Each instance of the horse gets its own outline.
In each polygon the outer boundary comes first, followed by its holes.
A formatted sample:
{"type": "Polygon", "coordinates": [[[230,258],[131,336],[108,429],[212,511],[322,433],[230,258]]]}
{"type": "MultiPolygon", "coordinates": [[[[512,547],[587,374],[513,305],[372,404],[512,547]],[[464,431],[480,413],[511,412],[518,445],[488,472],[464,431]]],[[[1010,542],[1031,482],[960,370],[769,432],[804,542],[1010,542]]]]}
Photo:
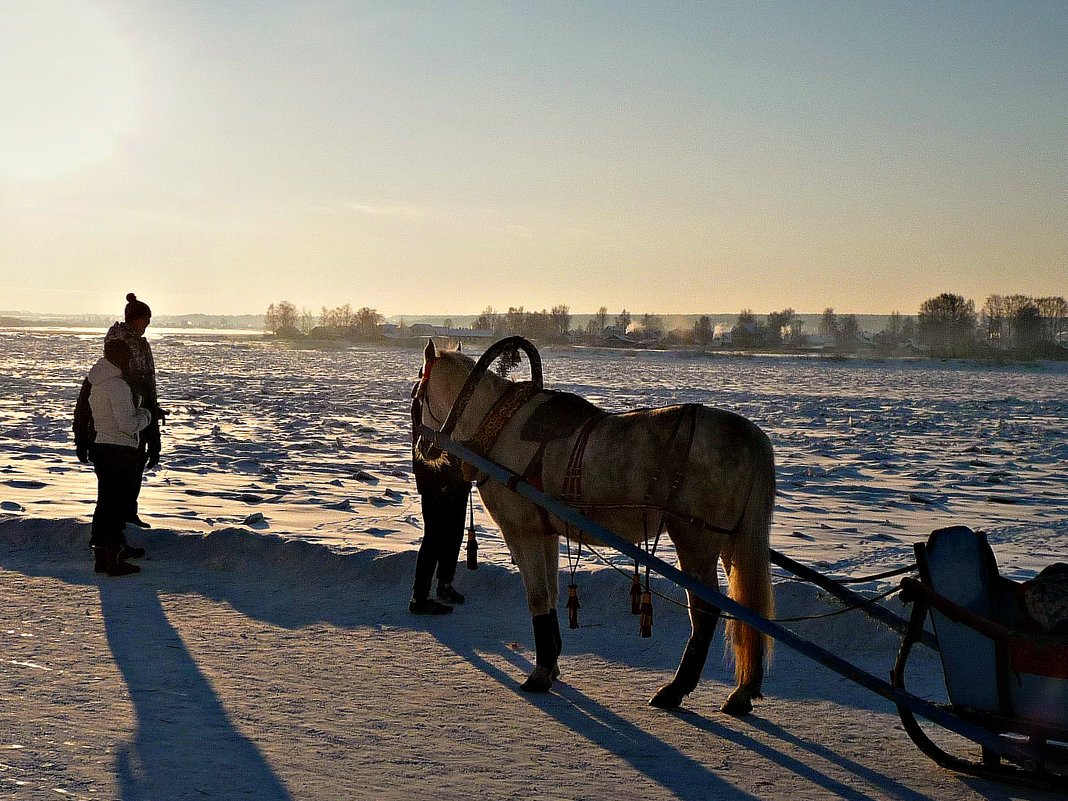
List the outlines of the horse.
{"type": "MultiPolygon", "coordinates": [[[[647,541],[663,527],[675,547],[680,569],[718,591],[718,560],[723,560],[730,598],[766,617],[773,616],[769,534],[775,496],[775,467],[771,441],[757,425],[735,413],[696,404],[608,413],[576,395],[540,388],[540,357],[537,382],[515,382],[489,372],[468,383],[476,362],[458,351],[438,350],[431,339],[424,350],[422,372],[411,393],[422,400],[421,424],[451,436],[634,544],[647,541]],[[462,392],[461,410],[452,407],[462,392]]],[[[558,660],[562,645],[557,613],[560,536],[579,542],[594,542],[502,483],[487,477],[477,483],[485,508],[499,528],[522,579],[535,635],[535,666],[520,688],[528,692],[548,692],[559,675],[558,660]]],[[[691,632],[674,677],[648,701],[653,707],[677,708],[699,683],[721,610],[688,591],[691,632]]],[[[720,709],[732,715],[747,715],[760,695],[771,638],[734,619],[727,621],[727,648],[734,656],[736,686],[720,709]]],[[[424,439],[416,451],[430,459],[424,439]]]]}

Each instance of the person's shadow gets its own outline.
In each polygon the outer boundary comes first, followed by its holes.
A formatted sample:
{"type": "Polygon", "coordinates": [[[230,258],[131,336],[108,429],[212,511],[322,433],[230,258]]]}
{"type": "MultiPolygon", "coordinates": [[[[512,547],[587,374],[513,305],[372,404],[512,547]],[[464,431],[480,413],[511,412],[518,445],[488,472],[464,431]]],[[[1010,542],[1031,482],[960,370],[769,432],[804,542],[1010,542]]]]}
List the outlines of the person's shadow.
{"type": "Polygon", "coordinates": [[[138,582],[100,582],[101,605],[109,647],[124,678],[136,712],[137,728],[134,739],[117,746],[115,769],[123,801],[184,797],[246,797],[269,801],[292,798],[254,744],[235,729],[208,680],[201,673],[178,633],[170,624],[154,589],[138,582]]]}

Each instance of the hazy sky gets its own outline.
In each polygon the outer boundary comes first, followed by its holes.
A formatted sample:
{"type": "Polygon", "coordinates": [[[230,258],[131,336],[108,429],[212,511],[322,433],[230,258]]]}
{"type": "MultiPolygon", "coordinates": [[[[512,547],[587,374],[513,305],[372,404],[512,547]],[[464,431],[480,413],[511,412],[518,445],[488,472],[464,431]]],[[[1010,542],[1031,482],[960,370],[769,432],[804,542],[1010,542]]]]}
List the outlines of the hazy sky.
{"type": "Polygon", "coordinates": [[[711,2],[406,2],[402,0],[0,0],[0,310],[121,313],[127,291],[136,291],[158,314],[259,312],[282,298],[303,306],[369,305],[384,314],[477,313],[486,307],[569,305],[572,312],[694,313],[793,308],[802,312],[915,313],[923,300],[948,290],[982,302],[989,293],[1068,294],[1068,2],[711,2]]]}

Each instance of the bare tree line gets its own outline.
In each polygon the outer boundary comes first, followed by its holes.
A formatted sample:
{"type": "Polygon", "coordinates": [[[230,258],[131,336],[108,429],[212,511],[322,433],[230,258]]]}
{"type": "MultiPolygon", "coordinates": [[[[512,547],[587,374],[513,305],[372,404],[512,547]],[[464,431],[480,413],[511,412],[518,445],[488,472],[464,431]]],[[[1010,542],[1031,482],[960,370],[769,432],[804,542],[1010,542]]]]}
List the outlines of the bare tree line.
{"type": "Polygon", "coordinates": [[[280,336],[318,335],[325,338],[376,339],[383,317],[374,309],[362,307],[354,311],[349,303],[332,309],[323,306],[318,317],[304,307],[299,312],[293,303],[284,300],[276,304],[270,304],[266,313],[264,322],[265,328],[280,336]]]}
{"type": "MultiPolygon", "coordinates": [[[[700,315],[691,327],[666,331],[662,317],[654,314],[633,315],[625,308],[614,316],[602,305],[581,330],[571,329],[572,317],[568,306],[560,303],[549,310],[529,311],[519,305],[501,313],[488,306],[476,317],[472,328],[501,336],[517,334],[539,342],[596,344],[610,338],[633,344],[654,343],[663,347],[705,347],[729,342],[732,348],[748,350],[785,350],[817,347],[848,353],[869,347],[881,353],[924,352],[939,356],[972,356],[991,355],[1009,350],[1019,355],[1064,358],[1064,349],[1058,345],[1068,331],[1068,304],[1063,297],[1032,297],[1018,294],[989,296],[978,312],[973,301],[952,293],[943,293],[922,303],[916,318],[894,311],[883,330],[870,336],[861,330],[856,314],[839,315],[830,306],[823,311],[818,324],[818,337],[806,331],[801,315],[790,308],[769,312],[762,321],[749,309],[742,310],[732,326],[713,325],[710,315],[700,315]]],[[[377,339],[381,334],[382,315],[367,306],[354,311],[349,304],[330,309],[323,307],[319,316],[284,300],[267,308],[265,327],[280,336],[310,335],[325,338],[377,339]]]]}

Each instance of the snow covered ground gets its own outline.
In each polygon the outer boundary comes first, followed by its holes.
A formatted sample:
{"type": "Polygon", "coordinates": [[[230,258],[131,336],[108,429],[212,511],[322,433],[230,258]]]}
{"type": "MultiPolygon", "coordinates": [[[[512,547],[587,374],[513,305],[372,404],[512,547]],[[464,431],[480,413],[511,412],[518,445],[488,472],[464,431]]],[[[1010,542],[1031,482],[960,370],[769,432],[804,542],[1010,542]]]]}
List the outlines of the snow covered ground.
{"type": "MultiPolygon", "coordinates": [[[[714,654],[703,683],[677,715],[649,709],[644,702],[674,669],[686,635],[685,611],[660,600],[652,639],[640,639],[627,603],[627,579],[596,560],[584,561],[579,574],[582,628],[564,632],[563,681],[551,696],[531,698],[516,691],[532,660],[532,639],[519,580],[495,529],[476,498],[480,569],[457,574],[469,602],[447,618],[417,618],[405,611],[421,524],[408,458],[408,391],[419,367],[420,352],[398,348],[286,349],[250,337],[150,331],[167,419],[163,461],[144,487],[141,510],[155,528],[130,537],[150,550],[138,577],[107,580],[93,575],[86,543],[95,487],[92,470],[74,460],[69,421],[80,381],[100,351],[102,332],[0,330],[0,797],[157,798],[610,798],[820,798],[883,799],[1047,798],[1040,792],[958,777],[936,768],[911,745],[888,704],[784,648],[778,649],[763,703],[747,720],[729,719],[716,711],[730,688],[730,669],[714,654]]],[[[737,411],[768,430],[776,447],[780,482],[772,546],[833,576],[866,575],[911,561],[911,545],[942,524],[961,523],[987,530],[1004,573],[1019,580],[1068,555],[1068,367],[1053,365],[845,361],[550,349],[543,351],[546,385],[579,393],[611,410],[697,401],[737,411]]],[[[854,613],[791,626],[881,677],[892,664],[897,637],[854,613]]],[[[780,617],[795,617],[833,608],[821,592],[779,576],[776,588],[780,617]]],[[[929,698],[941,694],[938,662],[920,649],[910,683],[929,698]]],[[[894,579],[858,585],[865,592],[890,588],[894,579]]]]}

